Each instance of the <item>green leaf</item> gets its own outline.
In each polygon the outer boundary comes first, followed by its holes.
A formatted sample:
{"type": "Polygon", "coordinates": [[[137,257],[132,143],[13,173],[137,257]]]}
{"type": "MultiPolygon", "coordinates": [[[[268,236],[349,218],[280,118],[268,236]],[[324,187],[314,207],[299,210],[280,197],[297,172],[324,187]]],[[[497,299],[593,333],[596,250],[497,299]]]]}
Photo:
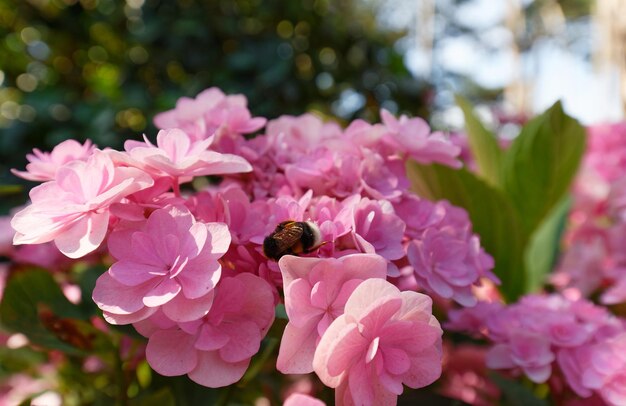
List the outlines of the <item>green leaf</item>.
{"type": "Polygon", "coordinates": [[[455,98],[457,104],[463,112],[465,120],[465,126],[472,154],[476,162],[479,176],[485,180],[491,185],[496,187],[500,185],[501,167],[503,152],[498,144],[496,136],[491,132],[485,128],[481,121],[475,115],[471,105],[465,98],[458,95],[455,98]]]}
{"type": "Polygon", "coordinates": [[[581,160],[585,147],[585,130],[577,121],[564,113],[561,105],[558,101],[548,111],[529,122],[523,129],[504,156],[503,165],[503,183],[504,189],[521,215],[527,235],[531,234],[544,218],[561,199],[569,188],[581,160]]]}
{"type": "Polygon", "coordinates": [[[89,318],[81,310],[66,299],[56,282],[48,272],[37,270],[30,270],[16,274],[8,281],[0,307],[0,318],[2,325],[11,330],[23,333],[35,344],[76,354],[80,353],[84,350],[92,350],[101,345],[106,347],[107,343],[102,334],[87,322],[80,320],[89,318]]]}
{"type": "Polygon", "coordinates": [[[543,399],[538,398],[531,389],[516,381],[505,378],[499,374],[495,373],[490,373],[489,376],[500,389],[504,395],[505,403],[503,404],[510,406],[548,406],[548,403],[543,399]]]}
{"type": "Polygon", "coordinates": [[[550,272],[555,264],[559,251],[559,244],[564,230],[568,212],[571,204],[571,200],[568,196],[556,205],[556,206],[535,231],[529,241],[524,254],[526,269],[526,292],[531,292],[539,290],[544,284],[546,275],[550,272]]]}
{"type": "Polygon", "coordinates": [[[472,222],[474,232],[480,236],[481,244],[488,253],[492,255],[495,261],[494,273],[502,280],[501,291],[508,300],[513,300],[523,293],[525,285],[522,253],[525,243],[523,228],[519,215],[505,195],[471,173],[464,169],[457,170],[439,165],[422,165],[410,161],[407,165],[407,173],[412,185],[412,190],[422,197],[434,200],[446,199],[451,203],[466,209],[472,222]]]}

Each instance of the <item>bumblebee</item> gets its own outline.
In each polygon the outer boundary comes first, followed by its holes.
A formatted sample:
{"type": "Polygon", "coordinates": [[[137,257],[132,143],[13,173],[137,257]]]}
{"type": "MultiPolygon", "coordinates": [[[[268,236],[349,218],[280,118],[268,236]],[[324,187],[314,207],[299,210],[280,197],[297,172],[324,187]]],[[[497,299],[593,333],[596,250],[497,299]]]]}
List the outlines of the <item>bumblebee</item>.
{"type": "Polygon", "coordinates": [[[278,224],[274,231],[264,239],[263,246],[263,253],[268,258],[277,261],[284,255],[290,254],[297,255],[311,252],[323,245],[321,241],[321,233],[318,226],[314,223],[310,221],[300,222],[289,220],[278,224]]]}

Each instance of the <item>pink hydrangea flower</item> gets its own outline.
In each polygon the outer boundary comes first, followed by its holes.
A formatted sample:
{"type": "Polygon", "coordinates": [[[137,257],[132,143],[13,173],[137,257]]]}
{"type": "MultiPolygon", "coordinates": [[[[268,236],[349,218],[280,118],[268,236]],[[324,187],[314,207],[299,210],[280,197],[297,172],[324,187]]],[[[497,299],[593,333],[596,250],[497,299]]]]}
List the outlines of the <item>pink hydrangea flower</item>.
{"type": "Polygon", "coordinates": [[[213,290],[221,276],[221,266],[218,260],[228,250],[231,240],[227,225],[220,223],[199,223],[186,208],[172,207],[155,210],[139,229],[127,228],[113,232],[108,241],[109,251],[118,260],[97,281],[92,298],[104,312],[108,321],[117,324],[126,324],[141,320],[151,315],[160,307],[169,319],[177,321],[190,321],[200,318],[208,312],[213,300],[213,290]]]}
{"type": "Polygon", "coordinates": [[[308,373],[313,371],[312,363],[316,345],[332,321],[343,313],[344,306],[350,295],[359,284],[369,278],[385,278],[387,265],[385,260],[380,256],[371,254],[355,254],[337,258],[302,258],[294,256],[285,256],[278,262],[282,273],[285,296],[285,305],[289,320],[282,337],[277,363],[277,369],[285,374],[308,373]]]}
{"type": "Polygon", "coordinates": [[[471,287],[480,284],[480,279],[485,277],[499,284],[498,278],[490,272],[494,265],[493,260],[482,248],[478,236],[471,233],[471,224],[466,212],[462,209],[451,205],[445,201],[437,203],[445,210],[445,215],[438,224],[426,228],[421,237],[410,242],[407,247],[407,257],[410,264],[414,269],[414,275],[419,285],[428,292],[432,292],[443,298],[449,298],[464,306],[474,306],[477,301],[471,287]]]}
{"type": "Polygon", "coordinates": [[[335,319],[323,335],[315,353],[313,364],[316,373],[325,385],[336,388],[335,399],[337,405],[369,405],[376,404],[395,405],[399,394],[403,393],[403,384],[412,388],[419,388],[430,384],[440,377],[442,357],[441,339],[442,331],[437,320],[432,315],[432,301],[428,296],[414,292],[401,292],[394,286],[382,279],[369,279],[356,288],[346,303],[344,314],[335,319]]]}
{"type": "Polygon", "coordinates": [[[70,139],[62,142],[53,148],[51,152],[43,152],[35,148],[32,154],[27,154],[26,158],[30,162],[26,166],[26,171],[10,170],[13,174],[24,179],[35,181],[47,181],[54,180],[59,169],[66,164],[75,160],[85,161],[92,155],[96,148],[88,139],[82,146],[78,141],[70,139]]]}
{"type": "Polygon", "coordinates": [[[201,140],[194,140],[190,135],[179,129],[160,130],[157,136],[157,146],[153,145],[144,135],[144,143],[130,140],[125,142],[125,148],[131,158],[139,163],[141,168],[157,177],[168,176],[178,181],[187,180],[194,176],[198,176],[248,172],[253,169],[248,162],[240,156],[229,154],[224,154],[207,150],[213,141],[213,137],[201,140]]]}
{"type": "Polygon", "coordinates": [[[106,153],[97,150],[85,161],[72,161],[58,170],[54,181],[49,181],[34,188],[29,192],[32,204],[19,212],[12,218],[11,225],[16,231],[13,244],[37,244],[53,241],[61,252],[71,258],[79,258],[95,250],[105,238],[109,222],[109,206],[128,195],[151,186],[153,182],[152,178],[144,172],[136,168],[124,167],[116,167],[106,153]]]}
{"type": "Polygon", "coordinates": [[[457,158],[462,150],[448,140],[442,133],[430,133],[430,129],[427,123],[421,118],[409,118],[403,115],[398,119],[385,109],[380,112],[382,121],[388,131],[386,140],[393,146],[395,150],[405,152],[413,159],[422,163],[439,163],[457,168],[461,166],[461,162],[457,158]]]}
{"type": "Polygon", "coordinates": [[[149,337],[146,353],[147,360],[154,370],[165,376],[173,376],[186,374],[195,382],[208,387],[220,387],[230,385],[238,381],[246,371],[252,356],[258,352],[260,343],[274,320],[274,302],[271,289],[267,283],[258,277],[248,273],[243,273],[235,277],[222,279],[217,287],[215,299],[209,313],[199,320],[177,324],[163,320],[152,323],[148,320],[135,325],[141,333],[149,337]]]}

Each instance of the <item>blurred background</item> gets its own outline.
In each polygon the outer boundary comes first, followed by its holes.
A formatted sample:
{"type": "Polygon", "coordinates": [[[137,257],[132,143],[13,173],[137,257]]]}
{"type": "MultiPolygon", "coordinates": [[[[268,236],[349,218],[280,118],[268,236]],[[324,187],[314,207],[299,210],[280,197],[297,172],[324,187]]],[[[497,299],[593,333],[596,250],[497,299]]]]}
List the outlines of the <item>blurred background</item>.
{"type": "MultiPolygon", "coordinates": [[[[18,184],[8,168],[24,169],[26,153],[34,147],[47,151],[65,138],[92,139],[98,146],[120,147],[125,139],[157,134],[151,122],[154,113],[171,108],[179,96],[193,96],[207,87],[218,86],[226,92],[246,94],[252,114],[273,118],[283,114],[299,114],[311,110],[346,121],[358,117],[377,121],[379,108],[425,117],[435,129],[454,130],[462,127],[462,113],[454,105],[453,94],[460,93],[474,101],[484,119],[493,126],[502,125],[502,136],[514,136],[521,121],[562,98],[565,110],[587,124],[622,119],[626,97],[626,17],[626,2],[618,0],[347,0],[297,0],[0,0],[0,184],[18,184]]],[[[1,209],[7,209],[24,196],[4,196],[1,209]]]]}

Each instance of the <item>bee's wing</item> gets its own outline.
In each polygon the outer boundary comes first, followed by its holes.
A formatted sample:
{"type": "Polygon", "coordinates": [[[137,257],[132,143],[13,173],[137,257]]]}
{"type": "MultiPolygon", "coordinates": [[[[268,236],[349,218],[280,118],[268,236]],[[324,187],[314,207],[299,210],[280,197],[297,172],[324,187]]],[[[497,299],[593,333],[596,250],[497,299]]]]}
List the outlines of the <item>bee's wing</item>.
{"type": "Polygon", "coordinates": [[[278,232],[274,235],[274,239],[276,243],[279,252],[283,252],[287,251],[292,247],[299,242],[301,237],[303,233],[303,228],[299,224],[295,223],[293,225],[289,226],[278,232]]]}

